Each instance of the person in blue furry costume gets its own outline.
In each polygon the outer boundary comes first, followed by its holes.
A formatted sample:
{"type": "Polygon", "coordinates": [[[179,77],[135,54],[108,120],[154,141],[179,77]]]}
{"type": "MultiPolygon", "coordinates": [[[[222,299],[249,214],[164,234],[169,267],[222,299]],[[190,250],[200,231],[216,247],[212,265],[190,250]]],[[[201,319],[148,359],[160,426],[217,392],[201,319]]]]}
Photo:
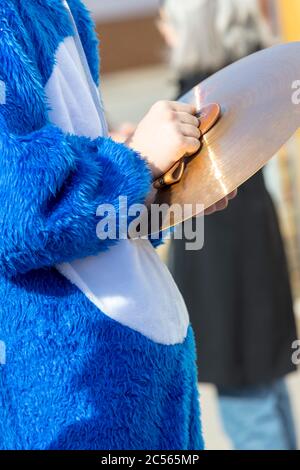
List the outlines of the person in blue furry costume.
{"type": "Polygon", "coordinates": [[[153,178],[158,178],[178,159],[188,152],[193,154],[199,147],[198,122],[193,107],[169,102],[161,102],[153,106],[136,130],[130,145],[119,144],[108,138],[98,90],[98,48],[93,24],[84,5],[78,0],[1,0],[0,11],[0,203],[1,225],[0,268],[0,449],[113,449],[197,450],[203,448],[199,411],[193,334],[184,304],[173,280],[148,240],[105,240],[97,237],[97,210],[101,204],[110,204],[118,210],[119,196],[125,196],[129,205],[145,202],[151,192],[153,178]]]}

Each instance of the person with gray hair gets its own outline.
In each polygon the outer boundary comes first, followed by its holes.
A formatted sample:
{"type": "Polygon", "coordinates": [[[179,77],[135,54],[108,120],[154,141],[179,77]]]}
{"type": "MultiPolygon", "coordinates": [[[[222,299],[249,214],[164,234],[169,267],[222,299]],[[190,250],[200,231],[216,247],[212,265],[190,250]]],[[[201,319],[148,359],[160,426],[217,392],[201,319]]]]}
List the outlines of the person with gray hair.
{"type": "MultiPolygon", "coordinates": [[[[205,224],[205,248],[198,252],[185,251],[185,240],[173,240],[169,255],[169,266],[184,296],[195,331],[198,354],[199,381],[216,384],[223,423],[235,449],[244,450],[296,449],[296,440],[290,403],[284,377],[295,369],[291,359],[291,345],[297,337],[290,284],[284,250],[275,209],[260,172],[240,188],[238,196],[226,212],[207,217],[205,224]]],[[[162,4],[159,27],[170,48],[170,63],[178,78],[178,96],[182,95],[195,85],[232,62],[270,45],[275,41],[267,22],[262,14],[260,2],[253,0],[167,0],[162,4]]]]}
{"type": "Polygon", "coordinates": [[[201,70],[214,71],[245,56],[261,47],[266,47],[272,44],[274,39],[266,23],[262,17],[257,0],[186,0],[182,2],[177,0],[166,0],[163,2],[164,8],[163,15],[168,18],[169,28],[176,29],[176,40],[173,34],[171,54],[171,65],[180,75],[193,73],[201,70]]]}

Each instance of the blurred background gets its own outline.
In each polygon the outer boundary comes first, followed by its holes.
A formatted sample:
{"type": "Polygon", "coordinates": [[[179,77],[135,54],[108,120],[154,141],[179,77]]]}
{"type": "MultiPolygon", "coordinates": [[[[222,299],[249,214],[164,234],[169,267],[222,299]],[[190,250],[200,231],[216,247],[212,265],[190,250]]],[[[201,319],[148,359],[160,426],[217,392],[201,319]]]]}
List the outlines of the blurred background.
{"type": "MultiPolygon", "coordinates": [[[[228,1],[208,0],[168,0],[164,3],[154,0],[84,0],[94,17],[101,42],[101,69],[102,77],[101,88],[110,126],[122,136],[126,137],[155,101],[163,99],[175,99],[184,88],[200,77],[206,78],[211,73],[237,58],[228,54],[223,64],[221,49],[225,49],[225,40],[229,37],[235,22],[240,22],[245,29],[239,28],[239,44],[248,38],[249,53],[276,42],[300,40],[300,0],[232,0],[230,18],[227,10],[217,11],[228,1]],[[184,65],[179,58],[180,38],[179,29],[184,27],[182,20],[190,21],[186,11],[180,13],[180,6],[190,2],[191,11],[200,12],[200,8],[211,8],[214,4],[214,10],[209,11],[211,22],[206,21],[206,37],[217,33],[213,29],[215,24],[222,25],[227,14],[227,32],[210,42],[194,36],[199,48],[199,70],[195,67],[184,74],[184,65]],[[216,56],[220,53],[220,64],[212,64],[204,60],[205,55],[216,56]],[[259,6],[260,18],[252,10],[254,2],[259,6]],[[261,23],[261,19],[268,26],[268,34],[261,23]]],[[[257,430],[257,448],[267,448],[268,440],[258,434],[269,433],[269,440],[277,441],[273,434],[277,424],[275,414],[285,406],[287,398],[282,398],[282,391],[274,390],[274,384],[278,387],[278,381],[286,377],[299,447],[300,443],[300,374],[282,366],[281,372],[274,373],[271,365],[273,376],[266,371],[265,382],[260,378],[258,383],[241,383],[219,382],[217,378],[203,381],[200,386],[206,444],[208,449],[229,449],[242,447],[242,443],[235,442],[238,427],[254,426],[257,430]],[[256,405],[261,407],[256,422],[251,424],[251,411],[256,405]],[[274,399],[272,412],[265,409],[269,399],[274,399]],[[258,430],[258,423],[263,420],[265,426],[258,430]],[[237,419],[238,414],[244,415],[244,422],[237,419]]],[[[293,332],[292,320],[288,316],[286,306],[278,314],[283,325],[289,322],[291,338],[300,338],[300,134],[291,139],[264,171],[264,183],[275,205],[288,266],[294,313],[299,334],[293,332]]],[[[189,271],[185,269],[186,261],[178,248],[173,249],[168,245],[160,249],[160,254],[177,276],[180,269],[185,272],[185,279],[179,281],[185,286],[189,284],[189,271]],[[171,249],[173,262],[169,261],[171,249]]],[[[206,268],[205,263],[215,263],[211,255],[198,259],[196,255],[188,262],[201,264],[201,269],[193,266],[191,271],[198,273],[206,268]]],[[[285,410],[281,417],[285,424],[283,428],[286,435],[292,432],[291,418],[285,410]]],[[[285,263],[273,253],[265,263],[276,263],[276,269],[281,270],[280,263],[285,263]]],[[[264,321],[264,327],[272,330],[281,327],[277,317],[276,323],[264,321]]],[[[197,302],[194,298],[192,320],[196,317],[195,322],[197,331],[197,302]]],[[[268,232],[269,242],[278,236],[276,223],[274,233],[268,232]]],[[[231,217],[240,218],[238,208],[233,207],[231,217]]],[[[277,331],[277,341],[284,341],[284,333],[277,331]]],[[[251,193],[248,188],[239,198],[249,198],[251,193]]],[[[261,349],[261,357],[268,353],[268,345],[261,349]]],[[[183,286],[184,296],[195,295],[183,286]]],[[[222,357],[223,344],[220,339],[219,352],[222,357]]],[[[215,318],[215,329],[220,328],[220,322],[215,318]]],[[[225,221],[217,219],[216,224],[220,227],[225,221]]],[[[245,434],[245,440],[253,440],[253,436],[245,434]]],[[[199,14],[199,25],[205,23],[199,14]]],[[[252,317],[249,309],[243,314],[252,317]]],[[[249,321],[249,342],[252,327],[249,321]]],[[[281,304],[286,305],[288,293],[281,304]]],[[[267,298],[274,302],[270,291],[267,298]]],[[[228,313],[225,308],[223,314],[225,320],[228,313]]],[[[213,342],[213,333],[206,332],[212,336],[208,340],[213,342]]],[[[200,285],[202,279],[199,273],[198,281],[200,285]]],[[[290,358],[292,355],[292,344],[290,344],[290,358]]],[[[233,293],[236,286],[229,286],[233,293]]],[[[231,265],[235,265],[234,253],[231,265]]],[[[271,289],[278,290],[275,283],[271,289]]],[[[281,250],[280,241],[276,249],[281,250]]],[[[251,271],[249,278],[256,275],[251,271]]],[[[247,330],[244,334],[247,343],[247,330]]],[[[255,299],[258,308],[259,299],[255,299]]],[[[225,326],[224,335],[228,334],[225,326]]]]}

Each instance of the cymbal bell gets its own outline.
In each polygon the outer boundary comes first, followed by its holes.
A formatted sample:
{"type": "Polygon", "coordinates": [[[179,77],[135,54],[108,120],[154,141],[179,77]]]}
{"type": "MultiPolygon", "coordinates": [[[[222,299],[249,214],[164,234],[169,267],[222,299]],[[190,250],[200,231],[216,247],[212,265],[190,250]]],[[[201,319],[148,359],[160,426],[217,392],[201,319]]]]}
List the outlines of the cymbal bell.
{"type": "MultiPolygon", "coordinates": [[[[180,99],[181,102],[194,104],[199,111],[212,103],[220,104],[221,117],[203,138],[203,145],[198,154],[185,161],[185,169],[179,182],[158,189],[154,204],[181,205],[192,205],[189,215],[172,213],[168,210],[164,215],[159,228],[163,230],[180,223],[186,219],[199,214],[199,205],[203,205],[205,210],[232,192],[264,166],[300,127],[300,105],[293,98],[297,85],[296,81],[300,79],[300,42],[276,46],[251,55],[220,71],[194,88],[180,99]]],[[[158,229],[151,227],[150,233],[156,233],[158,229]]]]}

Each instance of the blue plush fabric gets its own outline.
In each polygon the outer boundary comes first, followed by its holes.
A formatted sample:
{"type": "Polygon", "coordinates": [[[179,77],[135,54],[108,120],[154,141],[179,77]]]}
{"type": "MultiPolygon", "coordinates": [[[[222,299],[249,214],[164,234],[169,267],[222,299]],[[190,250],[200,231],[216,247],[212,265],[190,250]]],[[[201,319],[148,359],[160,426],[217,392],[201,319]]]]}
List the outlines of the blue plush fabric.
{"type": "MultiPolygon", "coordinates": [[[[67,135],[48,122],[44,87],[51,74],[55,61],[55,51],[62,40],[73,32],[60,0],[0,0],[0,79],[6,85],[6,103],[0,105],[0,209],[1,231],[0,254],[0,340],[6,345],[6,364],[0,364],[0,449],[199,449],[203,447],[199,415],[193,334],[190,330],[184,343],[174,346],[162,346],[113,321],[100,312],[84,295],[53,268],[55,264],[98,253],[109,248],[110,242],[100,241],[96,235],[96,208],[103,202],[117,205],[119,196],[127,195],[129,204],[142,203],[149,191],[151,174],[143,159],[133,151],[108,139],[100,138],[96,140],[67,135]]],[[[97,42],[89,15],[80,0],[69,0],[83,43],[95,82],[99,81],[97,42]]]]}

